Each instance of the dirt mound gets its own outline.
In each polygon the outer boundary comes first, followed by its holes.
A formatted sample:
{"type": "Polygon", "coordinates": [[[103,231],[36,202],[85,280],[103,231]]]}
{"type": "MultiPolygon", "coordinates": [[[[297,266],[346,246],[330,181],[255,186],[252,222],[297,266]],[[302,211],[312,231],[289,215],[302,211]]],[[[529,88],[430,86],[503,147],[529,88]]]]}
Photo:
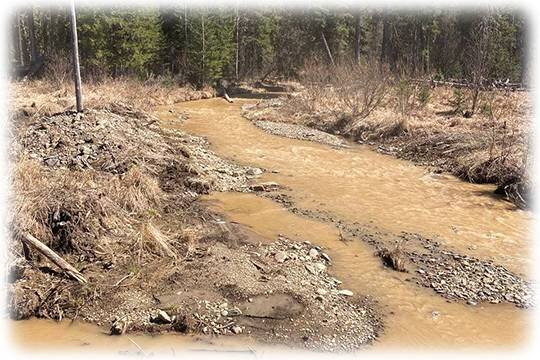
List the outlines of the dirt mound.
{"type": "MultiPolygon", "coordinates": [[[[273,344],[279,343],[319,350],[348,351],[356,349],[373,341],[381,325],[370,307],[362,302],[366,299],[338,286],[341,282],[327,274],[327,267],[331,265],[329,257],[308,242],[302,243],[280,238],[276,242],[262,246],[248,243],[235,248],[219,243],[201,250],[194,256],[178,264],[162,277],[160,288],[155,290],[151,307],[144,301],[129,302],[125,300],[114,315],[109,318],[100,317],[100,321],[112,321],[113,317],[121,318],[127,316],[132,320],[127,331],[142,329],[154,331],[175,331],[179,324],[171,319],[182,319],[183,331],[200,332],[208,334],[225,335],[244,333],[273,344]],[[156,325],[150,314],[157,314],[159,310],[164,311],[172,321],[156,325]]],[[[93,308],[105,307],[98,302],[93,308]]],[[[81,310],[84,315],[88,310],[81,310]]]]}
{"type": "Polygon", "coordinates": [[[165,142],[157,131],[156,120],[139,114],[128,107],[117,105],[115,113],[107,110],[89,110],[83,114],[63,113],[33,121],[23,128],[20,133],[16,135],[16,139],[20,144],[20,156],[32,158],[49,167],[75,169],[93,169],[118,174],[124,174],[132,165],[147,166],[168,161],[175,155],[173,149],[165,142]]]}
{"type": "Polygon", "coordinates": [[[12,207],[9,222],[14,237],[10,243],[11,259],[22,262],[22,273],[10,285],[10,311],[16,319],[35,315],[57,319],[77,316],[82,302],[94,291],[113,303],[118,279],[134,277],[144,289],[154,286],[135,274],[142,265],[160,270],[159,263],[180,258],[201,239],[219,239],[219,224],[207,223],[208,212],[193,201],[201,194],[214,189],[240,190],[246,188],[249,167],[237,166],[219,158],[209,150],[204,140],[175,131],[162,131],[155,119],[129,106],[116,103],[103,110],[88,110],[82,115],[63,113],[41,118],[15,113],[13,120],[13,137],[10,150],[12,165],[12,207]],[[83,273],[91,285],[85,288],[74,284],[39,253],[22,246],[18,236],[23,232],[31,234],[48,246],[83,273]]]}

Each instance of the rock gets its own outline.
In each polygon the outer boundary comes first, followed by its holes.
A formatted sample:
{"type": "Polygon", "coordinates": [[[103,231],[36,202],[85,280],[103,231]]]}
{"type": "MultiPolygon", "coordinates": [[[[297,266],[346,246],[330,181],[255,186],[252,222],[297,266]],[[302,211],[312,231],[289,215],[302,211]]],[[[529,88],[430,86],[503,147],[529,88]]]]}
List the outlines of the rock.
{"type": "Polygon", "coordinates": [[[308,271],[309,272],[314,275],[317,275],[318,273],[318,272],[315,267],[311,264],[305,264],[305,267],[308,271]]]}
{"type": "Polygon", "coordinates": [[[221,312],[221,316],[226,317],[230,314],[229,313],[227,310],[222,310],[221,312]]]}
{"type": "Polygon", "coordinates": [[[237,316],[242,315],[242,311],[239,308],[235,307],[234,308],[228,309],[228,316],[237,316]]]}
{"type": "Polygon", "coordinates": [[[436,311],[432,311],[432,313],[431,314],[433,319],[437,319],[440,315],[440,312],[436,311]]]}
{"type": "Polygon", "coordinates": [[[272,182],[262,182],[264,183],[255,184],[250,186],[249,188],[253,191],[262,191],[266,192],[275,190],[280,188],[281,187],[278,183],[272,182]]]}
{"type": "Polygon", "coordinates": [[[325,295],[329,292],[327,290],[320,288],[319,288],[316,290],[317,294],[321,295],[325,295]]]}
{"type": "Polygon", "coordinates": [[[170,317],[166,312],[162,310],[158,310],[157,314],[156,315],[151,317],[150,320],[150,322],[158,324],[168,324],[172,323],[172,321],[170,317]]]}
{"type": "Polygon", "coordinates": [[[275,253],[275,260],[279,263],[283,263],[288,257],[287,253],[282,251],[275,253]]]}
{"type": "Polygon", "coordinates": [[[331,259],[329,255],[323,252],[322,251],[321,256],[322,258],[328,262],[331,262],[331,259]]]}
{"type": "Polygon", "coordinates": [[[246,172],[246,174],[250,176],[254,176],[261,175],[263,173],[262,169],[258,168],[249,168],[246,172]]]}
{"type": "Polygon", "coordinates": [[[231,328],[231,332],[235,334],[241,334],[243,330],[242,329],[240,326],[234,326],[231,328]]]}
{"type": "Polygon", "coordinates": [[[313,265],[318,273],[322,272],[326,270],[326,266],[323,264],[319,262],[315,263],[313,265]]]}
{"type": "Polygon", "coordinates": [[[309,252],[309,256],[312,258],[316,258],[319,256],[319,252],[316,249],[312,248],[309,252]]]}
{"type": "Polygon", "coordinates": [[[120,335],[124,334],[127,330],[128,325],[129,323],[127,318],[125,317],[124,317],[119,319],[115,319],[112,324],[110,330],[110,335],[120,335]]]}
{"type": "Polygon", "coordinates": [[[349,290],[343,289],[344,290],[339,290],[338,293],[340,295],[349,296],[353,296],[353,292],[349,290]]]}

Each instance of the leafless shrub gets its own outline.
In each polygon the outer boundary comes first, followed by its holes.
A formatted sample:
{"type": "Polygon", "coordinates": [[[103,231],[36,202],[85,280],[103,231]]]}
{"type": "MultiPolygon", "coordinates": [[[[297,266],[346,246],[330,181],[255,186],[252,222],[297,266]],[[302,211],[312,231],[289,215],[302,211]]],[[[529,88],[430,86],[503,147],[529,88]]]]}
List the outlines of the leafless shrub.
{"type": "Polygon", "coordinates": [[[337,107],[344,110],[349,113],[355,123],[358,119],[364,119],[376,108],[381,104],[387,93],[389,81],[389,75],[385,68],[374,62],[368,62],[364,63],[344,63],[334,67],[332,72],[333,78],[333,90],[336,95],[334,99],[337,103],[337,107]]]}
{"type": "Polygon", "coordinates": [[[65,52],[51,52],[47,57],[45,65],[45,78],[53,84],[57,88],[61,87],[69,80],[72,73],[72,69],[69,54],[65,52]]]}

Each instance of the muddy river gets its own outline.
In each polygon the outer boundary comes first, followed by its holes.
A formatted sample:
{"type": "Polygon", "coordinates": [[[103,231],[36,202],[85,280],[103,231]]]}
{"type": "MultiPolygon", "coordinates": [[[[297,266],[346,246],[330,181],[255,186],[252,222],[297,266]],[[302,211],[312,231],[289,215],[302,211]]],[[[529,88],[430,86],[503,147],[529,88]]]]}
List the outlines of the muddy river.
{"type": "MultiPolygon", "coordinates": [[[[316,212],[325,212],[347,223],[356,223],[390,235],[406,231],[434,238],[455,251],[483,259],[489,259],[529,279],[531,258],[529,251],[532,216],[530,212],[515,209],[512,205],[493,196],[493,186],[466,183],[451,176],[430,174],[426,169],[405,161],[377,153],[365,146],[352,144],[348,149],[338,149],[317,143],[274,136],[263,131],[241,116],[241,104],[252,100],[240,100],[231,105],[220,98],[183,103],[173,106],[175,112],[162,111],[164,121],[190,133],[206,137],[217,154],[241,164],[268,169],[259,181],[274,181],[286,187],[286,193],[297,207],[316,212]],[[180,112],[186,112],[190,118],[182,123],[174,122],[180,112]]],[[[374,298],[384,314],[385,330],[374,346],[373,350],[400,347],[421,349],[460,348],[510,348],[524,345],[528,338],[532,315],[530,310],[524,310],[508,304],[483,304],[475,306],[447,301],[430,290],[405,280],[408,275],[386,269],[373,254],[374,248],[361,241],[341,241],[339,231],[333,224],[293,214],[274,201],[253,194],[235,193],[214,193],[202,199],[225,217],[272,241],[280,234],[299,240],[307,240],[326,248],[333,261],[330,273],[344,281],[343,287],[374,298]]],[[[177,346],[193,348],[194,339],[177,336],[177,346]]],[[[32,334],[31,326],[22,321],[16,334],[32,334]]],[[[162,340],[146,336],[138,339],[157,346],[162,340]]],[[[223,344],[234,348],[238,344],[223,344]]]]}

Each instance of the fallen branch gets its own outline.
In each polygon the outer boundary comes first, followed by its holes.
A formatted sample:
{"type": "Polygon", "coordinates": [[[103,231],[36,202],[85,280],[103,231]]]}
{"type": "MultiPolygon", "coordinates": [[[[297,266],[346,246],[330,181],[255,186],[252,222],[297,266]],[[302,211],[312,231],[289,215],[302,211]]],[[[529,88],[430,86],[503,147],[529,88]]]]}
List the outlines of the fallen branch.
{"type": "Polygon", "coordinates": [[[224,94],[223,96],[227,102],[232,103],[233,103],[233,101],[229,96],[225,90],[224,89],[224,94]]]}
{"type": "Polygon", "coordinates": [[[80,283],[83,284],[87,283],[87,281],[80,272],[68,263],[57,254],[54,251],[44,244],[28,233],[25,232],[21,233],[23,243],[25,243],[33,247],[65,272],[69,276],[80,283]]]}

